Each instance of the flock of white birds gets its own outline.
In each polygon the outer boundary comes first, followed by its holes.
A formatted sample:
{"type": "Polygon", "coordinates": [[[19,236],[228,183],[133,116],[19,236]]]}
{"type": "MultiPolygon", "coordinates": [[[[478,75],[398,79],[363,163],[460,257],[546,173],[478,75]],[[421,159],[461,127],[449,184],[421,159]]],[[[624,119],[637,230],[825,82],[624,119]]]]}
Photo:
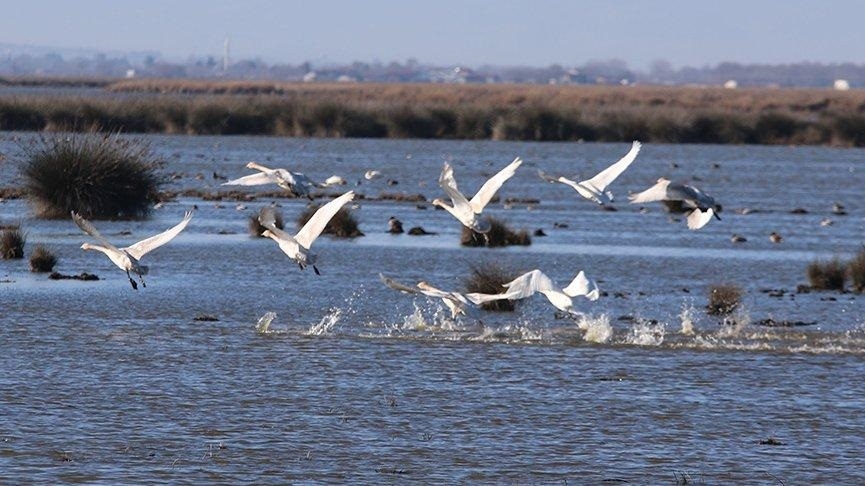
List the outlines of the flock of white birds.
{"type": "MultiPolygon", "coordinates": [[[[448,292],[436,288],[424,281],[411,285],[405,285],[383,275],[381,279],[388,287],[408,294],[420,294],[443,300],[454,318],[468,314],[484,303],[504,299],[517,300],[541,293],[559,310],[575,315],[579,314],[574,308],[573,298],[580,296],[595,301],[599,295],[598,285],[581,271],[567,286],[561,287],[540,270],[534,269],[503,285],[502,293],[492,294],[448,292]]],[[[503,184],[513,176],[523,160],[518,157],[484,183],[470,200],[459,189],[451,165],[445,161],[438,183],[450,200],[434,199],[431,204],[443,208],[469,229],[486,236],[491,228],[489,220],[481,217],[483,210],[503,184]]],[[[302,269],[311,265],[316,274],[320,274],[315,264],[317,258],[310,248],[337,212],[354,197],[354,192],[348,191],[319,208],[294,236],[276,226],[276,215],[272,207],[261,210],[258,220],[265,229],[262,235],[274,240],[282,251],[302,269]]],[[[117,248],[102,236],[90,222],[73,211],[72,218],[81,230],[99,241],[101,245],[83,243],[82,249],[102,252],[117,266],[126,273],[134,290],[138,285],[132,274],[146,287],[143,277],[147,272],[147,267],[140,264],[140,259],[149,252],[167,243],[185,229],[192,217],[192,212],[187,211],[182,221],[168,230],[123,248],[117,248]]],[[[693,230],[701,229],[714,217],[719,219],[720,207],[712,197],[692,186],[660,178],[654,186],[629,196],[630,202],[636,204],[660,201],[679,202],[687,213],[687,226],[693,230]]],[[[613,194],[607,187],[634,162],[641,148],[640,142],[635,141],[626,155],[593,177],[579,182],[560,176],[551,176],[539,170],[538,175],[548,182],[566,184],[585,198],[604,206],[613,201],[613,194]]],[[[246,167],[259,172],[226,182],[222,185],[254,186],[274,183],[297,197],[312,198],[311,190],[345,182],[336,175],[321,184],[316,183],[302,173],[265,167],[255,162],[249,162],[246,167]]],[[[364,175],[369,181],[381,175],[372,169],[364,175]]]]}

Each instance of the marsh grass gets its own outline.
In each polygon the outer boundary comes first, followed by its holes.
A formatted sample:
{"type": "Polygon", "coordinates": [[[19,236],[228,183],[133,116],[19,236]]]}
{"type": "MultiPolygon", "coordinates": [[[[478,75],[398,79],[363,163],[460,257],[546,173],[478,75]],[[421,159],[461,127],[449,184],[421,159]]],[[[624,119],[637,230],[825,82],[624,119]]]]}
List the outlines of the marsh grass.
{"type": "Polygon", "coordinates": [[[843,291],[845,286],[847,274],[847,266],[836,257],[829,260],[816,260],[811,262],[807,267],[806,271],[810,286],[813,290],[832,290],[843,291]]]}
{"type": "MultiPolygon", "coordinates": [[[[256,237],[263,237],[263,233],[266,229],[259,221],[259,217],[261,213],[261,209],[258,215],[249,216],[248,221],[248,229],[251,236],[256,237]]],[[[284,219],[281,211],[275,209],[274,214],[274,225],[279,229],[284,229],[284,219]]]]}
{"type": "MultiPolygon", "coordinates": [[[[506,268],[495,262],[488,261],[483,263],[470,266],[470,274],[465,281],[465,285],[467,293],[475,293],[494,294],[503,293],[506,289],[502,285],[515,279],[519,274],[512,270],[506,268]]],[[[484,310],[490,311],[509,312],[514,311],[515,307],[515,301],[506,299],[485,302],[480,307],[484,310]]]]}
{"type": "Polygon", "coordinates": [[[477,232],[465,226],[462,226],[461,241],[461,246],[478,247],[486,246],[490,247],[519,246],[527,246],[531,245],[531,238],[526,230],[514,231],[509,228],[505,223],[488,215],[487,219],[490,223],[491,227],[485,238],[483,234],[477,232]]]}
{"type": "Polygon", "coordinates": [[[856,292],[862,293],[865,292],[865,247],[863,247],[848,263],[847,267],[853,289],[856,292]]]}
{"type": "Polygon", "coordinates": [[[31,253],[29,259],[30,268],[31,272],[45,273],[53,271],[53,269],[57,262],[57,258],[48,248],[40,244],[36,244],[31,253]]]}
{"type": "Polygon", "coordinates": [[[0,231],[0,259],[22,259],[24,256],[24,248],[26,241],[26,235],[17,227],[13,227],[9,228],[6,228],[0,231]]]}
{"type": "Polygon", "coordinates": [[[710,287],[708,297],[707,313],[711,315],[717,315],[726,316],[733,312],[741,303],[742,289],[736,285],[730,284],[715,284],[710,287]]]}
{"type": "Polygon", "coordinates": [[[24,148],[27,158],[23,167],[26,191],[31,205],[39,217],[50,219],[68,218],[72,210],[87,218],[98,219],[136,219],[146,217],[153,203],[157,200],[160,181],[156,174],[157,161],[151,156],[148,146],[141,141],[123,138],[114,134],[89,133],[72,135],[67,137],[40,138],[31,145],[24,148]]]}
{"type": "MultiPolygon", "coordinates": [[[[364,236],[364,233],[360,231],[358,220],[351,211],[345,207],[341,207],[328,223],[322,233],[331,235],[340,238],[351,238],[364,236]]],[[[306,210],[299,215],[297,222],[299,228],[306,224],[320,207],[317,205],[309,205],[306,210]]]]}
{"type": "Polygon", "coordinates": [[[834,92],[821,89],[749,89],[727,90],[713,87],[495,85],[288,83],[257,81],[130,80],[109,85],[111,91],[152,93],[146,97],[88,98],[32,96],[0,101],[0,130],[91,130],[95,127],[130,133],[242,134],[313,137],[427,138],[562,141],[573,140],[623,142],[639,139],[645,142],[768,144],[823,144],[843,146],[865,146],[865,111],[865,91],[834,92]]]}

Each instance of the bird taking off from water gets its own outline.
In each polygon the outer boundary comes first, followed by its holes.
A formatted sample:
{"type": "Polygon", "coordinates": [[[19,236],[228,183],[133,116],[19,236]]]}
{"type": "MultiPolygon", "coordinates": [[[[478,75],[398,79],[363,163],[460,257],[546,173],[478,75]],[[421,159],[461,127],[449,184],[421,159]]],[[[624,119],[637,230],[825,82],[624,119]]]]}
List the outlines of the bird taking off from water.
{"type": "Polygon", "coordinates": [[[488,294],[472,293],[466,294],[466,298],[477,305],[494,300],[507,299],[514,300],[527,298],[539,292],[545,295],[550,302],[558,309],[573,314],[573,297],[583,296],[593,301],[599,297],[599,290],[595,282],[588,279],[581,270],[567,287],[562,288],[555,284],[546,274],[537,269],[526,273],[503,285],[507,289],[504,293],[496,294],[488,294]]]}
{"type": "Polygon", "coordinates": [[[470,304],[466,297],[457,292],[447,292],[436,288],[426,282],[422,281],[413,286],[404,285],[380,273],[379,277],[384,284],[392,289],[411,294],[422,294],[431,297],[441,299],[451,312],[451,316],[455,319],[458,315],[466,315],[470,304]]]}
{"type": "Polygon", "coordinates": [[[329,202],[317,210],[301,229],[293,236],[286,232],[277,228],[275,224],[276,217],[274,208],[264,207],[259,214],[259,222],[265,229],[261,236],[269,237],[277,242],[280,248],[286,255],[297,263],[302,270],[311,264],[317,276],[321,274],[315,265],[317,255],[310,251],[310,246],[322,232],[332,218],[343,206],[354,198],[354,193],[350,191],[329,202]]]}
{"type": "Polygon", "coordinates": [[[719,220],[721,219],[718,214],[721,210],[721,206],[715,202],[714,198],[704,193],[695,187],[681,183],[671,181],[665,178],[660,178],[655,185],[644,191],[629,196],[629,200],[633,204],[661,201],[680,201],[685,209],[689,211],[687,218],[687,225],[689,229],[696,230],[702,228],[714,217],[719,220]]]}
{"type": "Polygon", "coordinates": [[[558,182],[570,186],[582,196],[595,202],[602,205],[606,205],[613,201],[613,197],[612,193],[606,189],[635,159],[641,148],[641,143],[638,141],[634,141],[630,150],[625,156],[593,177],[589,179],[578,182],[568,179],[562,176],[551,176],[541,171],[538,171],[539,176],[548,182],[553,183],[558,182]]]}
{"type": "Polygon", "coordinates": [[[452,201],[452,205],[449,205],[439,198],[433,200],[432,204],[441,207],[450,213],[464,225],[476,232],[484,234],[488,233],[491,228],[490,222],[479,218],[482,211],[505,181],[512,177],[517,169],[522,163],[522,159],[517,157],[512,162],[483,184],[477,193],[469,201],[459,190],[453,174],[453,169],[449,163],[445,161],[439,180],[439,184],[452,201]]]}
{"type": "Polygon", "coordinates": [[[101,235],[91,223],[73,211],[71,215],[74,222],[81,230],[99,241],[101,245],[85,243],[80,247],[84,250],[93,250],[102,252],[120,269],[125,270],[133,289],[137,290],[137,282],[131,277],[130,272],[137,274],[142,286],[147,287],[142,276],[147,273],[147,267],[139,264],[140,259],[147,253],[163,245],[178,235],[188,224],[193,216],[191,210],[186,212],[181,222],[168,230],[123,248],[117,248],[101,235]]]}
{"type": "Polygon", "coordinates": [[[256,162],[249,162],[246,166],[247,168],[261,171],[258,173],[246,176],[223,183],[222,186],[229,185],[252,186],[269,184],[273,183],[284,189],[288,190],[294,197],[304,197],[313,200],[310,190],[320,186],[303,174],[298,172],[291,172],[285,169],[271,169],[261,165],[256,162]]]}

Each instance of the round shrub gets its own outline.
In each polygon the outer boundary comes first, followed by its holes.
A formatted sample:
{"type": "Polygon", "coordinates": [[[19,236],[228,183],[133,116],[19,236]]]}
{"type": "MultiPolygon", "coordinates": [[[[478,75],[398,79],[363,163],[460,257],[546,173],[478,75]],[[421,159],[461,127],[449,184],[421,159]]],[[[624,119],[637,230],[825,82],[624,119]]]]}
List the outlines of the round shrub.
{"type": "Polygon", "coordinates": [[[146,217],[157,198],[160,181],[156,174],[157,161],[153,159],[146,144],[137,140],[127,139],[111,134],[79,134],[54,138],[40,138],[31,145],[24,148],[27,158],[23,168],[26,189],[29,200],[38,217],[49,219],[68,218],[72,210],[89,219],[136,219],[146,217]]]}

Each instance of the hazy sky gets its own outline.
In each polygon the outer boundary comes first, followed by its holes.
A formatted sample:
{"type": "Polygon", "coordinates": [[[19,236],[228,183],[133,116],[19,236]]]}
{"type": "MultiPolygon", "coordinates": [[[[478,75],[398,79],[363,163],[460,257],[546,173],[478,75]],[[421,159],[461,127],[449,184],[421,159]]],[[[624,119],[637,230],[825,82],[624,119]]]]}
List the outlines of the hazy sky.
{"type": "Polygon", "coordinates": [[[634,68],[644,69],[656,60],[665,59],[677,67],[716,64],[722,61],[776,63],[807,61],[865,63],[865,2],[854,0],[572,0],[426,0],[286,1],[154,0],[140,1],[96,0],[6,0],[0,16],[0,42],[55,47],[91,48],[120,51],[158,51],[171,60],[184,60],[191,56],[222,55],[223,40],[230,37],[232,59],[261,59],[269,63],[284,62],[342,63],[352,61],[403,61],[413,57],[423,63],[479,65],[484,64],[544,66],[554,63],[573,65],[596,59],[622,59],[634,68]]]}

